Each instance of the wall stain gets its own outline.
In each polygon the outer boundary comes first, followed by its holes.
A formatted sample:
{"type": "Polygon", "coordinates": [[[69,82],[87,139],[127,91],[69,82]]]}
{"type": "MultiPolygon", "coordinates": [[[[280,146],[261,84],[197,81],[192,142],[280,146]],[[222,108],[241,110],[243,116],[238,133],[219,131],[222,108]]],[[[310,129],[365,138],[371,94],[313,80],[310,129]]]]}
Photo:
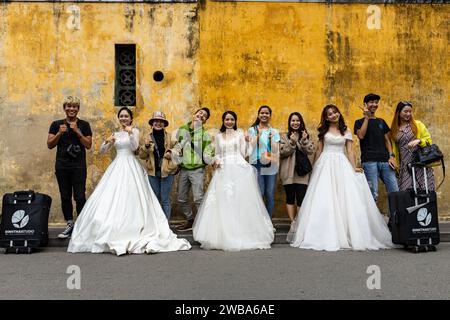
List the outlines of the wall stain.
{"type": "Polygon", "coordinates": [[[155,21],[155,12],[156,8],[155,7],[151,7],[148,12],[149,21],[150,25],[153,25],[155,21]]]}
{"type": "Polygon", "coordinates": [[[59,29],[61,16],[63,12],[64,6],[60,4],[53,4],[53,20],[55,27],[56,32],[59,32],[59,29]]]}
{"type": "Polygon", "coordinates": [[[198,5],[193,9],[189,11],[185,18],[187,21],[188,29],[186,38],[188,42],[188,45],[185,56],[189,59],[194,59],[200,44],[199,35],[199,18],[198,13],[199,9],[198,5]]]}
{"type": "Polygon", "coordinates": [[[353,86],[359,79],[359,75],[354,68],[352,59],[352,51],[349,37],[338,32],[330,30],[327,30],[326,35],[326,50],[327,66],[325,76],[325,83],[324,94],[331,103],[337,103],[335,98],[339,97],[339,100],[342,105],[338,105],[341,111],[341,112],[350,113],[349,107],[354,98],[347,89],[348,88],[353,86]]]}
{"type": "Polygon", "coordinates": [[[126,28],[129,32],[133,32],[134,20],[135,14],[136,14],[135,10],[134,5],[128,5],[126,6],[125,7],[124,14],[125,20],[125,24],[126,28]]]}

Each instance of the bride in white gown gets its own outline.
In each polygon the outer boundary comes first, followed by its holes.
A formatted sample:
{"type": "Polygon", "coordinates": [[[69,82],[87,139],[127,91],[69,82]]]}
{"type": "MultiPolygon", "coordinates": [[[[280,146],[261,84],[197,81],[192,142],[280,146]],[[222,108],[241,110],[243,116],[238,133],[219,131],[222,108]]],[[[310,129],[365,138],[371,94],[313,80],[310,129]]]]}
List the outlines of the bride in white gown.
{"type": "Polygon", "coordinates": [[[157,198],[150,187],[146,172],[134,155],[139,143],[139,130],[131,127],[132,111],[125,107],[120,110],[118,116],[123,129],[113,134],[101,147],[100,153],[106,152],[114,145],[117,151],[117,156],[109,166],[92,194],[87,201],[75,224],[67,252],[90,252],[95,253],[108,252],[120,255],[128,253],[151,253],[184,250],[188,250],[192,247],[186,239],[177,239],[176,235],[170,230],[167,220],[157,198]]]}
{"type": "Polygon", "coordinates": [[[318,250],[335,251],[342,249],[367,250],[387,249],[393,246],[388,228],[374,201],[365,177],[361,170],[355,168],[352,135],[345,125],[344,121],[337,107],[333,105],[329,105],[324,108],[319,129],[319,143],[313,170],[305,197],[302,206],[296,219],[293,223],[287,239],[293,247],[318,250]],[[344,154],[346,148],[348,157],[344,154]]]}
{"type": "Polygon", "coordinates": [[[203,202],[200,207],[193,226],[193,235],[195,240],[201,243],[201,249],[219,249],[227,251],[235,251],[253,249],[269,249],[274,237],[272,224],[260,193],[255,170],[244,158],[249,152],[248,144],[241,130],[236,130],[236,113],[227,110],[222,117],[223,123],[221,132],[217,134],[214,142],[215,154],[213,165],[216,169],[210,183],[203,202]]]}

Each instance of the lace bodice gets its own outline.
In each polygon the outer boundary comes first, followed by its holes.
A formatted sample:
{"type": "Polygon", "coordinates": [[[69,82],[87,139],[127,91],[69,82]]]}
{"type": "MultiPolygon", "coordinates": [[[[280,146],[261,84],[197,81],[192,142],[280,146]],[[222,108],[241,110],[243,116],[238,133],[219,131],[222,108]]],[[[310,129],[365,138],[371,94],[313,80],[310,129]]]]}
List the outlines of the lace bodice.
{"type": "Polygon", "coordinates": [[[246,141],[243,132],[240,130],[236,130],[238,131],[233,132],[225,137],[223,133],[217,134],[214,141],[215,155],[215,159],[222,163],[228,161],[245,160],[244,158],[250,154],[251,152],[249,143],[246,141]]]}
{"type": "Polygon", "coordinates": [[[115,142],[113,143],[107,143],[103,142],[100,149],[100,153],[104,153],[108,151],[114,144],[115,149],[116,147],[117,154],[133,155],[133,152],[138,148],[139,144],[139,131],[137,128],[133,128],[131,134],[125,131],[114,132],[115,142]]]}
{"type": "Polygon", "coordinates": [[[345,151],[345,146],[346,140],[350,140],[353,141],[352,135],[350,131],[348,130],[347,130],[344,135],[336,135],[332,133],[328,132],[325,134],[324,139],[324,147],[323,152],[326,153],[344,153],[345,151]]]}

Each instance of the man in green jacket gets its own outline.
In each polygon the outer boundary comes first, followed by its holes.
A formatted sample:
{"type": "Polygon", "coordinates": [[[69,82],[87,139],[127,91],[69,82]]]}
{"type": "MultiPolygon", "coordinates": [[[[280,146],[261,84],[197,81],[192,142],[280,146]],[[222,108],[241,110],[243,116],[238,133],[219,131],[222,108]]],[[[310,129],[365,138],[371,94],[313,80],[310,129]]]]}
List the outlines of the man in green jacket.
{"type": "Polygon", "coordinates": [[[191,206],[189,204],[189,192],[192,186],[193,198],[194,202],[198,210],[203,199],[204,191],[204,180],[205,166],[211,163],[214,155],[214,151],[211,142],[211,137],[205,130],[203,126],[210,117],[210,112],[208,108],[204,107],[195,112],[191,121],[179,128],[176,135],[178,142],[171,151],[172,155],[175,159],[179,159],[181,169],[180,171],[178,185],[178,199],[181,209],[187,220],[185,224],[176,229],[182,231],[192,230],[192,226],[194,221],[194,217],[191,206]]]}

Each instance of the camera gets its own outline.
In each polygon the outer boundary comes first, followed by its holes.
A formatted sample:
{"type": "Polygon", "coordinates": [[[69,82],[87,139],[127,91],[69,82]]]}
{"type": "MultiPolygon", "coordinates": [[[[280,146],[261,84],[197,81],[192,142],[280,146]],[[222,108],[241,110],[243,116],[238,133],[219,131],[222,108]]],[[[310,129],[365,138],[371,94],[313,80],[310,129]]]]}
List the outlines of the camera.
{"type": "Polygon", "coordinates": [[[81,147],[79,145],[71,144],[70,144],[66,150],[69,155],[74,158],[77,158],[80,153],[81,153],[81,147]]]}

